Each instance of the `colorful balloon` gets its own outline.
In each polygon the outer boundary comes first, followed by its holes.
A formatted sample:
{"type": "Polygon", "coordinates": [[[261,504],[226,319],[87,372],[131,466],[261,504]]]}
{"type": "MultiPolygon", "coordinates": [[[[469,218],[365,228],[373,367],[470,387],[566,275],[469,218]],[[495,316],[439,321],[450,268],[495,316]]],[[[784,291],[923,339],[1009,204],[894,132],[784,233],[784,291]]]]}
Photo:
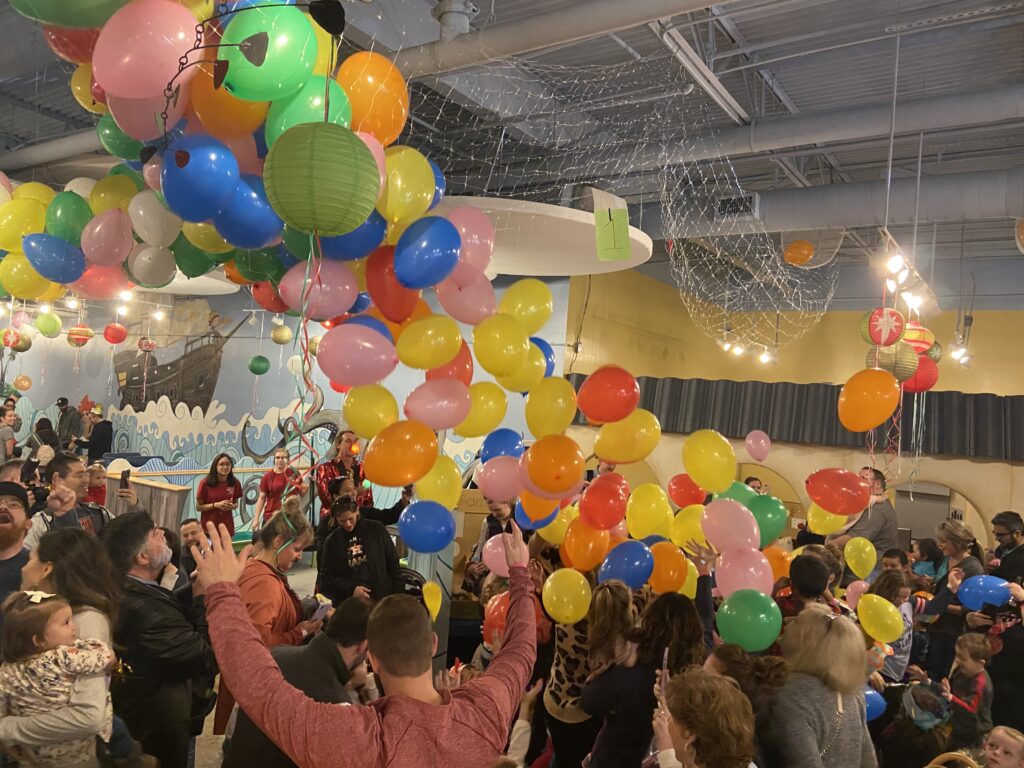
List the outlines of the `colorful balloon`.
{"type": "Polygon", "coordinates": [[[903,619],[898,609],[890,602],[881,596],[872,594],[864,594],[858,600],[856,612],[862,629],[868,636],[882,643],[892,643],[899,639],[904,630],[903,619]]]}
{"type": "Polygon", "coordinates": [[[246,101],[231,94],[227,89],[214,87],[213,64],[204,64],[194,67],[197,71],[190,85],[190,106],[201,125],[204,133],[222,140],[244,134],[251,134],[262,126],[266,120],[270,103],[265,101],[246,101]]]}
{"type": "Polygon", "coordinates": [[[652,573],[648,581],[655,594],[661,594],[671,592],[678,592],[684,586],[688,573],[687,559],[678,546],[668,541],[661,541],[650,547],[654,562],[652,573]]]}
{"type": "Polygon", "coordinates": [[[766,556],[756,549],[735,549],[723,552],[715,574],[717,587],[722,595],[726,597],[742,589],[748,589],[767,594],[771,593],[775,581],[771,565],[766,556]]]}
{"type": "Polygon", "coordinates": [[[10,252],[21,250],[23,238],[27,235],[35,233],[42,233],[45,228],[47,206],[34,199],[13,199],[0,206],[0,249],[10,252]]]}
{"type": "Polygon", "coordinates": [[[395,274],[394,257],[394,248],[390,246],[382,246],[373,252],[369,257],[366,267],[367,288],[375,305],[386,318],[397,323],[403,322],[409,318],[415,308],[420,295],[419,291],[409,289],[400,284],[395,274]]]}
{"type": "Polygon", "coordinates": [[[836,515],[852,515],[861,512],[867,508],[870,501],[870,488],[867,482],[854,472],[837,468],[830,468],[814,472],[806,479],[806,489],[809,497],[824,510],[836,515]]]}
{"type": "Polygon", "coordinates": [[[617,366],[610,365],[601,367],[588,376],[581,386],[578,397],[580,410],[592,424],[602,424],[620,421],[626,418],[638,407],[640,395],[639,386],[634,377],[626,370],[617,366]]]}
{"type": "Polygon", "coordinates": [[[508,456],[496,456],[483,463],[475,475],[475,482],[482,493],[488,498],[501,501],[507,501],[517,498],[523,489],[523,484],[520,478],[518,457],[508,456]]]}
{"type": "Polygon", "coordinates": [[[395,247],[395,274],[400,284],[407,288],[420,289],[435,286],[450,275],[458,261],[461,244],[457,229],[443,217],[427,216],[412,223],[402,234],[395,247]]]}
{"type": "Polygon", "coordinates": [[[771,441],[768,435],[764,432],[760,430],[753,430],[747,434],[745,441],[745,445],[748,455],[757,462],[763,462],[767,457],[771,448],[771,441]]]}
{"type": "Polygon", "coordinates": [[[558,511],[554,519],[545,526],[538,528],[538,535],[544,540],[557,546],[563,544],[568,528],[569,524],[580,515],[576,506],[568,506],[558,511]]]}
{"type": "Polygon", "coordinates": [[[434,182],[433,173],[427,160],[419,151],[407,146],[396,146],[388,148],[385,152],[387,178],[384,189],[377,202],[377,209],[388,222],[394,223],[416,220],[428,211],[434,192],[434,182]]]}
{"type": "Polygon", "coordinates": [[[509,315],[498,313],[484,320],[473,329],[473,342],[476,359],[483,369],[495,376],[506,376],[515,372],[526,362],[530,347],[526,331],[518,321],[509,315]]]}
{"type": "Polygon", "coordinates": [[[411,504],[402,512],[398,522],[398,531],[402,539],[412,551],[426,553],[438,552],[444,549],[455,539],[455,522],[452,513],[442,505],[432,501],[418,501],[411,504]]]}
{"type": "Polygon", "coordinates": [[[437,437],[431,429],[422,423],[413,421],[398,421],[379,432],[368,445],[363,461],[363,468],[366,478],[375,483],[386,486],[399,487],[414,483],[426,475],[434,464],[438,453],[437,437]]]}
{"type": "Polygon", "coordinates": [[[851,583],[846,589],[844,598],[851,610],[856,610],[860,598],[869,591],[870,585],[867,581],[859,580],[851,583]]]}
{"type": "Polygon", "coordinates": [[[807,523],[807,527],[812,532],[821,535],[827,535],[838,532],[849,522],[846,516],[833,514],[823,509],[815,503],[812,502],[808,510],[807,523]]]}
{"type": "Polygon", "coordinates": [[[393,344],[378,332],[360,325],[345,324],[331,329],[322,337],[317,354],[317,362],[320,368],[330,380],[351,386],[357,386],[377,383],[391,373],[398,364],[398,358],[393,344]]]}
{"type": "Polygon", "coordinates": [[[639,408],[634,410],[625,418],[619,421],[605,424],[600,428],[594,443],[594,453],[600,459],[615,464],[626,464],[641,461],[648,457],[661,439],[661,428],[657,417],[649,411],[639,408]]]}
{"type": "Polygon", "coordinates": [[[132,228],[142,241],[153,246],[168,248],[175,242],[181,233],[182,219],[167,209],[161,202],[157,192],[150,190],[146,190],[133,197],[129,204],[127,214],[132,228]]]}
{"type": "Polygon", "coordinates": [[[724,642],[738,645],[750,653],[754,653],[765,650],[775,642],[782,630],[782,618],[780,609],[774,600],[766,594],[751,589],[744,589],[733,593],[724,600],[716,615],[718,632],[724,642]]]}
{"type": "Polygon", "coordinates": [[[482,273],[489,265],[493,252],[495,240],[495,229],[487,214],[477,208],[464,206],[447,211],[444,216],[458,229],[462,245],[459,263],[473,268],[482,273]]]}
{"type": "Polygon", "coordinates": [[[1011,599],[1008,583],[1005,579],[991,575],[978,575],[967,578],[963,581],[957,593],[958,600],[965,608],[971,611],[982,611],[986,605],[995,608],[1003,608],[1011,599]]]}
{"type": "Polygon", "coordinates": [[[569,524],[563,544],[575,568],[580,571],[588,571],[597,567],[602,561],[608,549],[609,543],[609,531],[591,528],[580,517],[569,524]]]}
{"type": "MultiPolygon", "coordinates": [[[[877,562],[877,553],[874,546],[868,539],[861,537],[854,537],[847,541],[844,550],[844,560],[851,571],[861,579],[867,579],[873,570],[877,562]]],[[[884,642],[891,642],[891,640],[880,640],[884,642]]]]}
{"type": "Polygon", "coordinates": [[[507,407],[507,400],[504,391],[497,385],[491,382],[478,382],[469,387],[472,402],[470,413],[463,422],[456,426],[455,433],[463,437],[477,437],[485,435],[497,428],[504,418],[507,407]]]}
{"type": "MultiPolygon", "coordinates": [[[[408,419],[419,421],[436,430],[452,429],[463,422],[471,411],[472,399],[468,387],[460,381],[449,379],[428,381],[416,387],[405,400],[403,411],[408,419]]],[[[399,349],[406,335],[404,333],[399,342],[399,349]]]]}
{"type": "Polygon", "coordinates": [[[672,535],[673,519],[672,509],[667,496],[662,488],[655,483],[644,483],[634,488],[627,503],[626,521],[629,534],[636,539],[644,539],[653,535],[658,535],[667,539],[672,535]]]}
{"type": "Polygon", "coordinates": [[[329,122],[348,129],[351,122],[351,106],[343,89],[333,80],[321,75],[313,75],[296,92],[272,102],[266,116],[265,137],[267,146],[271,147],[284,132],[296,125],[315,122],[329,122]]]}
{"type": "Polygon", "coordinates": [[[370,439],[399,420],[398,407],[394,397],[388,389],[378,384],[369,384],[351,388],[344,399],[342,413],[346,426],[354,431],[357,436],[364,439],[370,439]]]}
{"type": "MultiPolygon", "coordinates": [[[[356,53],[346,58],[337,72],[336,79],[348,95],[352,109],[352,130],[370,134],[386,147],[393,143],[401,134],[409,113],[409,92],[402,74],[389,59],[377,53],[364,51],[356,53]]],[[[431,200],[433,195],[433,177],[432,179],[431,200]]]]}
{"type": "Polygon", "coordinates": [[[867,368],[855,374],[847,380],[840,393],[837,406],[839,419],[843,426],[853,432],[865,432],[881,425],[893,414],[900,401],[901,392],[899,383],[893,374],[877,368],[867,368]]]}
{"type": "Polygon", "coordinates": [[[169,146],[162,171],[161,181],[162,193],[169,209],[186,221],[197,223],[206,221],[215,217],[231,203],[240,180],[240,173],[238,161],[225,144],[210,136],[202,134],[191,134],[183,137],[169,146]]]}
{"type": "Polygon", "coordinates": [[[757,522],[760,535],[759,547],[763,549],[776,540],[781,534],[785,527],[788,517],[788,511],[784,504],[778,498],[768,495],[756,495],[746,505],[757,522]]]}
{"type": "Polygon", "coordinates": [[[651,576],[654,568],[654,558],[649,547],[640,541],[625,541],[611,549],[599,569],[597,578],[599,583],[611,580],[621,581],[634,590],[641,589],[651,576]]]}
{"type": "Polygon", "coordinates": [[[501,428],[493,431],[485,438],[480,449],[480,461],[486,464],[490,459],[502,456],[511,456],[517,458],[523,455],[525,450],[522,436],[514,430],[506,428],[501,428]]]}
{"type": "MultiPolygon", "coordinates": [[[[462,474],[454,460],[443,454],[439,454],[430,470],[419,480],[414,484],[416,496],[420,501],[434,501],[449,509],[453,509],[458,505],[462,490],[462,474]]],[[[502,550],[502,562],[504,562],[504,555],[502,550]]]]}
{"type": "Polygon", "coordinates": [[[692,505],[702,505],[708,494],[700,487],[686,474],[677,474],[670,479],[668,486],[668,494],[672,501],[680,507],[686,507],[692,505]]]}
{"type": "MultiPolygon", "coordinates": [[[[282,299],[294,310],[301,312],[306,317],[323,319],[337,316],[350,308],[357,297],[358,287],[355,277],[344,263],[313,258],[310,262],[300,262],[289,269],[281,280],[278,288],[282,299]]],[[[335,378],[344,383],[355,384],[346,380],[335,378]]]]}
{"type": "Polygon", "coordinates": [[[730,499],[721,499],[713,501],[706,506],[702,520],[702,528],[707,539],[719,552],[731,549],[755,549],[759,546],[760,536],[756,522],[750,511],[740,503],[730,499]]]}
{"type": "Polygon", "coordinates": [[[737,465],[734,451],[730,443],[724,437],[714,430],[698,430],[685,439],[682,451],[683,464],[694,482],[711,493],[719,493],[729,488],[736,476],[737,465]]]}
{"type": "Polygon", "coordinates": [[[460,322],[476,326],[496,313],[497,302],[493,287],[482,271],[474,270],[470,279],[460,284],[451,278],[442,281],[435,286],[436,295],[441,306],[449,315],[460,322]]]}
{"type": "Polygon", "coordinates": [[[472,357],[467,343],[463,340],[454,359],[447,364],[428,370],[425,377],[427,381],[441,379],[455,379],[469,386],[472,382],[474,368],[472,357]]]}
{"type": "Polygon", "coordinates": [[[238,99],[258,102],[281,100],[299,91],[310,78],[317,58],[317,42],[311,25],[304,14],[293,6],[262,6],[257,12],[241,12],[232,19],[225,32],[217,53],[219,65],[224,68],[223,88],[238,99]],[[253,39],[265,41],[265,56],[255,58],[247,46],[253,39]]]}
{"type": "Polygon", "coordinates": [[[24,254],[19,251],[11,251],[0,262],[0,287],[14,298],[29,300],[37,299],[49,286],[51,282],[37,273],[24,254]]]}
{"type": "Polygon", "coordinates": [[[611,530],[620,524],[625,518],[630,492],[629,484],[620,474],[610,472],[598,476],[588,485],[579,501],[579,517],[590,527],[601,530],[611,530]]]}
{"type": "Polygon", "coordinates": [[[541,381],[527,396],[525,407],[525,416],[528,427],[533,435],[538,439],[548,435],[561,434],[569,427],[575,417],[577,404],[575,391],[568,381],[559,377],[551,377],[541,381]]]}
{"type": "Polygon", "coordinates": [[[60,238],[74,246],[80,246],[82,232],[93,217],[93,213],[86,200],[72,192],[61,192],[55,196],[46,209],[45,230],[47,234],[60,238]]]}
{"type": "Polygon", "coordinates": [[[672,522],[670,539],[678,546],[685,548],[689,547],[692,541],[704,547],[707,543],[702,524],[705,508],[703,504],[693,504],[683,508],[677,512],[672,522]]]}
{"type": "Polygon", "coordinates": [[[422,591],[423,601],[427,608],[432,620],[436,622],[442,603],[442,593],[440,585],[433,581],[428,581],[423,584],[422,591]]]}
{"type": "Polygon", "coordinates": [[[575,624],[586,617],[590,606],[592,595],[591,587],[583,574],[572,568],[563,568],[554,572],[546,579],[542,589],[542,599],[545,610],[554,621],[563,624],[575,624]]]}
{"type": "Polygon", "coordinates": [[[229,243],[239,248],[248,249],[264,249],[279,240],[283,227],[283,223],[268,201],[262,179],[258,176],[243,174],[240,178],[231,199],[223,211],[213,217],[213,223],[219,234],[229,243]]]}
{"type": "Polygon", "coordinates": [[[525,278],[515,282],[505,290],[498,307],[498,311],[510,315],[518,320],[529,335],[538,332],[547,322],[553,311],[553,298],[550,290],[546,284],[535,278],[525,278]]]}
{"type": "Polygon", "coordinates": [[[585,460],[580,448],[574,440],[563,435],[547,435],[536,442],[522,455],[522,461],[526,468],[531,481],[542,490],[554,494],[567,493],[583,480],[585,460]]]}
{"type": "Polygon", "coordinates": [[[443,315],[431,315],[429,317],[411,322],[402,332],[397,344],[399,359],[406,365],[414,369],[428,370],[450,363],[457,355],[463,341],[460,330],[454,320],[443,315]]]}
{"type": "Polygon", "coordinates": [[[22,241],[23,252],[34,270],[40,275],[48,280],[63,284],[70,283],[80,278],[85,271],[86,263],[81,249],[62,239],[49,234],[32,234],[26,236],[22,241]]]}
{"type": "Polygon", "coordinates": [[[139,191],[131,179],[118,175],[112,175],[99,180],[94,186],[90,194],[89,203],[93,212],[98,215],[110,210],[119,209],[126,212],[130,202],[139,191]]]}
{"type": "Polygon", "coordinates": [[[100,28],[75,28],[44,24],[42,28],[44,39],[53,52],[60,58],[73,64],[84,64],[91,61],[94,49],[100,32],[100,28]]]}
{"type": "Polygon", "coordinates": [[[518,392],[522,394],[527,394],[543,380],[546,364],[542,353],[538,347],[531,342],[526,363],[516,372],[508,376],[497,377],[497,381],[502,387],[511,392],[518,392]]]}
{"type": "Polygon", "coordinates": [[[750,502],[760,495],[744,483],[738,482],[733,482],[726,490],[720,493],[714,494],[715,499],[723,498],[732,499],[748,507],[750,502]]]}

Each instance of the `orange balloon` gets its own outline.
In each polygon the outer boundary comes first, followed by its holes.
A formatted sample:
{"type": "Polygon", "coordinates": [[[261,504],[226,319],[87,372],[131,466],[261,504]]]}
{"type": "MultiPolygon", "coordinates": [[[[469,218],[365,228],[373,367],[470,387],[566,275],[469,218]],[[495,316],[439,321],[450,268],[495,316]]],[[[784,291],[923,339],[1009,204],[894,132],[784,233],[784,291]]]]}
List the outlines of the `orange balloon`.
{"type": "Polygon", "coordinates": [[[403,420],[388,426],[374,437],[367,448],[363,462],[364,474],[371,482],[390,487],[399,487],[415,483],[428,473],[438,457],[438,445],[435,433],[428,427],[420,422],[403,420]]]}
{"type": "Polygon", "coordinates": [[[531,481],[542,490],[553,494],[566,493],[576,487],[584,479],[585,459],[579,447],[573,439],[563,435],[548,435],[535,442],[525,454],[523,461],[531,481]]]}
{"type": "Polygon", "coordinates": [[[865,432],[883,424],[894,412],[899,403],[901,393],[899,381],[890,372],[874,368],[867,368],[856,373],[844,384],[838,399],[838,417],[844,427],[853,432],[865,432]]]}
{"type": "Polygon", "coordinates": [[[228,138],[251,134],[265,122],[269,107],[269,102],[257,102],[241,100],[233,96],[224,88],[215,89],[211,65],[203,64],[197,67],[198,71],[191,82],[190,94],[190,104],[193,111],[207,133],[218,138],[228,138]]]}
{"type": "Polygon", "coordinates": [[[597,567],[603,560],[609,548],[610,536],[608,531],[595,529],[588,526],[578,517],[569,524],[563,546],[570,558],[574,568],[581,571],[588,571],[597,567]]]}
{"type": "Polygon", "coordinates": [[[656,543],[650,548],[654,559],[654,568],[648,582],[656,594],[672,592],[678,592],[685,584],[688,572],[687,560],[680,548],[671,542],[662,541],[656,543]]]}
{"type": "Polygon", "coordinates": [[[572,568],[574,567],[564,543],[557,548],[559,559],[563,566],[568,568],[572,568]]]}
{"type": "Polygon", "coordinates": [[[356,53],[345,59],[335,77],[348,96],[352,109],[351,130],[370,133],[385,147],[394,143],[401,133],[409,115],[409,93],[407,85],[401,73],[390,60],[379,54],[365,51],[356,53]]]}
{"type": "Polygon", "coordinates": [[[559,505],[558,501],[543,498],[527,490],[523,490],[520,494],[519,499],[525,513],[532,520],[542,520],[550,515],[559,505]]]}
{"type": "Polygon", "coordinates": [[[241,286],[252,285],[253,282],[244,277],[239,271],[233,259],[223,264],[225,275],[231,282],[241,286]]]}
{"type": "Polygon", "coordinates": [[[782,578],[789,576],[790,565],[791,561],[789,554],[776,545],[771,545],[761,550],[771,566],[774,580],[777,581],[782,578]]]}
{"type": "Polygon", "coordinates": [[[783,257],[786,263],[796,266],[804,265],[813,258],[815,250],[813,244],[806,240],[795,240],[787,245],[784,252],[783,257]]]}

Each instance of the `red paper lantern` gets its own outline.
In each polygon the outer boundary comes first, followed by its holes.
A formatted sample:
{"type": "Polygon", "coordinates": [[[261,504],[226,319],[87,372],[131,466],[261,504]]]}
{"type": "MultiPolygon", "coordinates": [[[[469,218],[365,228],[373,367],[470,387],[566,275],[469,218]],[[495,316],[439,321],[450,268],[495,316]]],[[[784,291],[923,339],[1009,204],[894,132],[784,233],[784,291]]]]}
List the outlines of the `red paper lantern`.
{"type": "Polygon", "coordinates": [[[17,346],[20,341],[21,337],[20,333],[17,330],[10,328],[4,331],[2,335],[2,342],[4,347],[11,348],[17,346]]]}
{"type": "Polygon", "coordinates": [[[904,392],[915,393],[925,392],[931,389],[936,385],[939,375],[938,367],[935,361],[925,354],[920,354],[918,368],[912,377],[903,383],[904,392]]]}
{"type": "Polygon", "coordinates": [[[894,344],[903,338],[906,328],[906,322],[904,316],[898,311],[892,308],[878,307],[865,314],[862,319],[860,329],[862,337],[867,343],[878,346],[886,347],[894,344]]]}
{"type": "Polygon", "coordinates": [[[119,323],[110,323],[105,328],[103,332],[104,339],[111,344],[115,345],[124,342],[128,335],[128,329],[123,325],[119,323]]]}
{"type": "Polygon", "coordinates": [[[78,324],[69,329],[67,333],[67,340],[70,345],[77,348],[81,348],[91,340],[95,334],[93,330],[84,324],[78,324]]]}

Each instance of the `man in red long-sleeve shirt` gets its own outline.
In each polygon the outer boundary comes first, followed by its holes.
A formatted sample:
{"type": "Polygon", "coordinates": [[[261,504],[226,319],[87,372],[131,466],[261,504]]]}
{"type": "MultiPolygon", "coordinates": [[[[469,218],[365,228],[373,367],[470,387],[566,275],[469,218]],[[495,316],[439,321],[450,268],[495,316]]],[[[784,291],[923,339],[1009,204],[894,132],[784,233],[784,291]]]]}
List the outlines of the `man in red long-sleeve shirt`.
{"type": "Polygon", "coordinates": [[[376,606],[367,625],[368,654],[388,695],[364,708],[316,703],[286,682],[252,625],[235,584],[248,552],[233,556],[230,536],[222,525],[219,532],[210,527],[211,549],[204,554],[194,547],[199,582],[205,590],[211,640],[221,672],[243,710],[297,765],[312,768],[482,768],[501,754],[508,738],[510,726],[536,659],[535,615],[530,596],[532,583],[526,567],[530,556],[515,523],[511,535],[504,535],[505,555],[510,568],[511,596],[503,647],[483,675],[453,691],[435,691],[430,666],[437,643],[426,611],[411,596],[391,595],[376,606]]]}

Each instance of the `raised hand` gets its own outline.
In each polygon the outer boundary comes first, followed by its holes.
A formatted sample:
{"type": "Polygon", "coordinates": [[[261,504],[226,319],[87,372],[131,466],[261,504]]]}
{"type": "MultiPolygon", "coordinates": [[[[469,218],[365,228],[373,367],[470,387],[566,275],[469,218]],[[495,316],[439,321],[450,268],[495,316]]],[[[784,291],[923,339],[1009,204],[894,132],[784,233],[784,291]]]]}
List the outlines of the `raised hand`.
{"type": "Polygon", "coordinates": [[[690,540],[684,548],[684,551],[694,563],[699,575],[710,576],[716,562],[719,554],[715,548],[709,544],[702,545],[696,540],[690,540]]]}
{"type": "Polygon", "coordinates": [[[950,570],[947,581],[947,585],[949,589],[953,594],[957,594],[959,587],[964,579],[965,573],[962,568],[954,568],[950,570]]]}
{"type": "Polygon", "coordinates": [[[528,548],[524,540],[520,529],[514,521],[510,521],[511,533],[506,534],[502,534],[502,540],[504,547],[506,561],[509,567],[526,567],[529,562],[529,553],[528,548]]]}
{"type": "Polygon", "coordinates": [[[196,564],[197,582],[204,592],[217,583],[226,582],[233,583],[238,581],[253,547],[249,544],[236,556],[233,550],[231,535],[224,523],[216,527],[212,522],[206,524],[211,548],[202,551],[196,544],[191,547],[191,552],[196,564]]]}

